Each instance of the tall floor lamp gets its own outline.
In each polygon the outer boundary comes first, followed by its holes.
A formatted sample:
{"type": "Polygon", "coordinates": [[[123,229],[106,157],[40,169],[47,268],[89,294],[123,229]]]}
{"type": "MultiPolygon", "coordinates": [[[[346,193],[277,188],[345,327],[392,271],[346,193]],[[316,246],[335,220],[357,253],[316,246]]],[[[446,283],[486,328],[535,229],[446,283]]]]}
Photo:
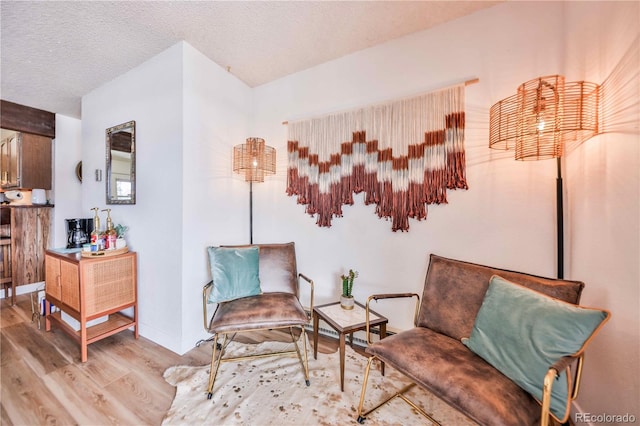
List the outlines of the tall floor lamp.
{"type": "Polygon", "coordinates": [[[515,148],[515,160],[537,160],[555,158],[557,163],[556,194],[557,229],[557,278],[564,278],[564,238],[563,215],[563,191],[561,158],[568,144],[580,143],[599,133],[599,84],[582,81],[565,83],[564,76],[554,75],[534,79],[520,85],[516,94],[502,100],[493,105],[490,110],[490,148],[507,150],[515,148]]]}
{"type": "Polygon", "coordinates": [[[254,182],[263,182],[266,175],[271,175],[275,174],[276,164],[276,152],[274,148],[266,145],[264,139],[252,137],[246,139],[246,143],[234,146],[233,159],[233,171],[240,174],[244,174],[245,180],[249,183],[250,233],[250,244],[253,244],[253,191],[252,187],[254,182]]]}

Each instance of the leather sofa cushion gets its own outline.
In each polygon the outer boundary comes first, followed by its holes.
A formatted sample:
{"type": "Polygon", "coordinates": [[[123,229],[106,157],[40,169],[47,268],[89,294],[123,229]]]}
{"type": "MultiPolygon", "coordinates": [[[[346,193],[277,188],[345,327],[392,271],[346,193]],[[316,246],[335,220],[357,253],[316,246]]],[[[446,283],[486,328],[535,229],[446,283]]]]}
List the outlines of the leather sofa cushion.
{"type": "Polygon", "coordinates": [[[539,424],[540,407],[533,397],[500,372],[471,351],[459,341],[425,328],[417,327],[386,338],[369,346],[365,352],[373,355],[404,374],[421,387],[429,391],[480,424],[499,426],[503,425],[518,426],[539,424]]]}
{"type": "Polygon", "coordinates": [[[260,329],[307,325],[308,318],[302,306],[295,295],[288,293],[264,293],[256,296],[252,296],[221,303],[217,307],[209,326],[209,333],[224,333],[230,331],[245,331],[255,329],[260,329]]]}

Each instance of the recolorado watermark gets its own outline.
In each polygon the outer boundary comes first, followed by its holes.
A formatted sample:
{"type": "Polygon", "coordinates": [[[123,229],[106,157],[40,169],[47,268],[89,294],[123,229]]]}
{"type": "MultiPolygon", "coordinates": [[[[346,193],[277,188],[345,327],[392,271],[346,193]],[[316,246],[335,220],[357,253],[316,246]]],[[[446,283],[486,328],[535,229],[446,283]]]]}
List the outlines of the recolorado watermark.
{"type": "Polygon", "coordinates": [[[622,414],[615,414],[603,413],[599,414],[589,413],[575,413],[575,423],[585,423],[596,424],[600,423],[615,424],[623,424],[627,423],[629,424],[636,423],[637,417],[633,414],[628,413],[622,414]]]}

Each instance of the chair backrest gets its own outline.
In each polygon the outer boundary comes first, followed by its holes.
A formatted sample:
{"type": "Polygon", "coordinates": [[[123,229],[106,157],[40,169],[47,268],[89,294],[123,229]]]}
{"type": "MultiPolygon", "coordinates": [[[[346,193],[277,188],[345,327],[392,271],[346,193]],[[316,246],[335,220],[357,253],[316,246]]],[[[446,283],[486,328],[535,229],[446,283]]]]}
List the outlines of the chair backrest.
{"type": "Polygon", "coordinates": [[[432,254],[430,260],[425,282],[417,324],[419,326],[426,327],[457,339],[470,336],[476,317],[488,288],[491,276],[497,275],[552,297],[574,304],[578,304],[584,284],[578,281],[562,280],[543,277],[446,258],[432,254]]]}
{"type": "MultiPolygon", "coordinates": [[[[298,291],[298,283],[296,258],[294,241],[287,243],[265,244],[255,244],[251,246],[259,246],[259,268],[260,286],[263,293],[280,292],[290,293],[299,296],[298,291]]],[[[249,247],[250,245],[235,246],[225,246],[228,247],[249,247]]]]}

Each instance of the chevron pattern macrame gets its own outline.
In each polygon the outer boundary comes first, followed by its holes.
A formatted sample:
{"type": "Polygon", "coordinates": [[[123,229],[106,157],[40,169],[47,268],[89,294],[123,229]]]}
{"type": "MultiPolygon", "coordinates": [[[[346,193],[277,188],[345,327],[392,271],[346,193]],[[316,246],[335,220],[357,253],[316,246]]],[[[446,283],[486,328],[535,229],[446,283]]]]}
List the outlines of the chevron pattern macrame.
{"type": "Polygon", "coordinates": [[[290,122],[288,129],[288,151],[287,192],[288,196],[297,196],[297,203],[306,205],[306,213],[316,217],[316,224],[322,227],[330,227],[333,217],[342,217],[342,206],[354,204],[353,194],[364,192],[364,204],[375,204],[377,216],[391,220],[393,231],[409,231],[409,218],[420,220],[427,218],[427,204],[447,203],[447,189],[468,189],[465,174],[464,131],[465,127],[464,98],[464,84],[408,99],[302,121],[290,122]]]}

